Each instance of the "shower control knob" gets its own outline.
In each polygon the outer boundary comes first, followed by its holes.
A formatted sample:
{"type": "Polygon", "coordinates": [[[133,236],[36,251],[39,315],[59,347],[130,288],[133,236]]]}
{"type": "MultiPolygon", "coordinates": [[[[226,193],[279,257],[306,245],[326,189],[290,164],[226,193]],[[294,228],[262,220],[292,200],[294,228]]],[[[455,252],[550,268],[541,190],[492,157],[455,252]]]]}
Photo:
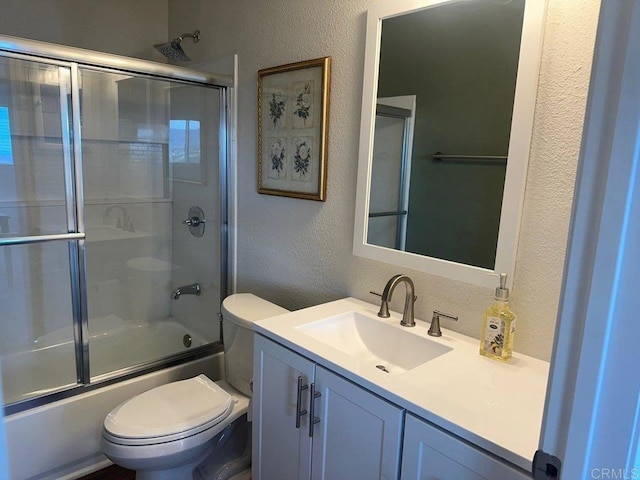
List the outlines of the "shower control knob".
{"type": "Polygon", "coordinates": [[[188,218],[187,219],[182,221],[182,224],[184,224],[191,227],[191,226],[196,227],[200,225],[205,223],[205,220],[195,216],[188,218]]]}
{"type": "Polygon", "coordinates": [[[205,215],[203,211],[200,207],[196,206],[192,206],[188,212],[187,218],[181,222],[183,224],[187,226],[191,234],[196,237],[201,237],[204,235],[205,227],[205,215]]]}

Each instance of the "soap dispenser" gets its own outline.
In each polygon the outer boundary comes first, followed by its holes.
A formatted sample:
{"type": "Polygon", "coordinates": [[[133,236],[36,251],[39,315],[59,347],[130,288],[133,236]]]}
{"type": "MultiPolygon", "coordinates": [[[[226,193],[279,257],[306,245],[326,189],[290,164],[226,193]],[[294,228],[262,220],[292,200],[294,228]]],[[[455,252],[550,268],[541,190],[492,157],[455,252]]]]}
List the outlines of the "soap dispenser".
{"type": "Polygon", "coordinates": [[[480,354],[490,358],[502,361],[506,361],[512,356],[514,335],[516,324],[516,314],[511,311],[508,304],[509,298],[509,290],[506,286],[507,274],[500,274],[500,286],[495,291],[494,301],[492,305],[485,310],[481,337],[480,350],[480,354]]]}

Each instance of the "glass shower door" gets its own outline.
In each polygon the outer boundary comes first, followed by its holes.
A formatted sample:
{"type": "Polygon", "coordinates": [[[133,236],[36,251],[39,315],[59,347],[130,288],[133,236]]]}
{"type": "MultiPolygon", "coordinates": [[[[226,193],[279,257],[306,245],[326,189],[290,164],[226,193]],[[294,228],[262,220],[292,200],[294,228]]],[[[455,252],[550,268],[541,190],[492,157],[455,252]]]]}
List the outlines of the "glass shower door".
{"type": "Polygon", "coordinates": [[[70,67],[14,58],[0,57],[0,330],[0,354],[2,362],[2,381],[6,403],[13,403],[75,385],[80,375],[73,342],[80,334],[74,330],[74,315],[72,292],[78,278],[70,273],[78,257],[78,240],[84,236],[77,233],[73,193],[73,165],[70,144],[70,67]]]}
{"type": "Polygon", "coordinates": [[[0,337],[1,378],[7,415],[87,391],[84,387],[202,357],[220,349],[219,309],[226,290],[226,86],[212,86],[217,77],[130,59],[103,56],[103,67],[84,65],[77,49],[56,48],[31,51],[29,44],[16,43],[0,48],[0,337]]]}
{"type": "Polygon", "coordinates": [[[220,200],[219,163],[220,89],[110,71],[81,69],[81,99],[83,176],[85,204],[87,285],[90,365],[92,381],[106,375],[155,362],[219,340],[217,316],[220,300],[220,200]],[[193,236],[184,221],[190,217],[189,210],[196,205],[204,212],[201,236],[193,236]]]}
{"type": "Polygon", "coordinates": [[[409,110],[378,104],[375,124],[374,141],[375,146],[372,163],[369,215],[367,238],[367,243],[384,247],[400,250],[405,250],[408,207],[408,196],[407,181],[409,177],[410,159],[408,152],[408,145],[411,140],[408,136],[408,121],[412,114],[409,110]]]}

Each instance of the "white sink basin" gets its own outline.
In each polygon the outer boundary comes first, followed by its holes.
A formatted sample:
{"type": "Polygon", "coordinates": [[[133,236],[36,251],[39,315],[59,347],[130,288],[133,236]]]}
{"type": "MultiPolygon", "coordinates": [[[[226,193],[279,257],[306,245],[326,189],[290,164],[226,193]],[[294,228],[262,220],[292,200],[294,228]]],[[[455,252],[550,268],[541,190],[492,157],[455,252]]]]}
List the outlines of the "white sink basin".
{"type": "Polygon", "coordinates": [[[321,320],[297,326],[295,329],[315,339],[358,359],[360,365],[364,367],[368,365],[391,374],[400,374],[417,367],[448,352],[451,348],[432,341],[427,338],[411,333],[409,328],[393,324],[352,311],[321,320]]]}

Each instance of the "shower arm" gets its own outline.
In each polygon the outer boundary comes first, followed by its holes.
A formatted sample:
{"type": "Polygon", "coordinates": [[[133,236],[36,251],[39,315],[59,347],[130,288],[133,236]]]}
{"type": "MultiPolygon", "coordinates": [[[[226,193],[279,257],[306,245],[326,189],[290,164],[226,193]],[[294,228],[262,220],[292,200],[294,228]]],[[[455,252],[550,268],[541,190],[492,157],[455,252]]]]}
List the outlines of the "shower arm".
{"type": "Polygon", "coordinates": [[[196,30],[192,33],[184,33],[178,36],[176,39],[179,43],[185,38],[192,38],[194,43],[198,43],[200,39],[200,30],[196,30]]]}

